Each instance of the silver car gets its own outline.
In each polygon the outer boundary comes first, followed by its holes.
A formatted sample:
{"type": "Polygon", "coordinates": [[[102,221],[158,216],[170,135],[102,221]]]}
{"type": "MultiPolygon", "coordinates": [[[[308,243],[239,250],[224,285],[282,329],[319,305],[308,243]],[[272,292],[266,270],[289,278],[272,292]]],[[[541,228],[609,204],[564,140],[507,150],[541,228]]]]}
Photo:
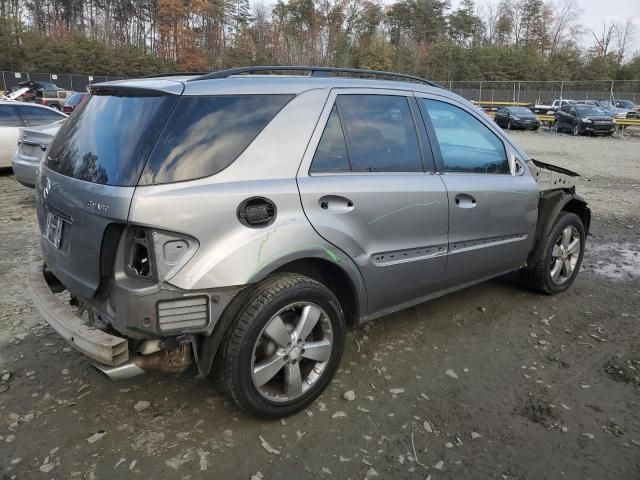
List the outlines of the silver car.
{"type": "Polygon", "coordinates": [[[573,283],[581,265],[591,214],[586,202],[576,194],[573,172],[532,160],[499,128],[464,99],[425,80],[400,74],[322,67],[250,67],[198,75],[165,76],[92,85],[90,98],[67,120],[47,152],[36,184],[43,262],[33,265],[29,277],[36,305],[50,325],[110,378],[122,378],[153,369],[178,372],[192,365],[200,376],[214,375],[228,396],[244,411],[263,418],[279,418],[303,409],[324,390],[339,366],[347,328],[517,269],[531,287],[549,294],[563,292],[573,283]],[[69,291],[72,306],[61,305],[55,292],[69,291]],[[309,75],[254,75],[279,70],[309,75]],[[361,74],[383,76],[390,80],[360,79],[361,74]]]}
{"type": "Polygon", "coordinates": [[[52,124],[27,128],[21,128],[19,131],[17,149],[11,160],[11,164],[15,179],[24,186],[34,188],[38,168],[46,150],[65,120],[61,120],[52,124]]]}

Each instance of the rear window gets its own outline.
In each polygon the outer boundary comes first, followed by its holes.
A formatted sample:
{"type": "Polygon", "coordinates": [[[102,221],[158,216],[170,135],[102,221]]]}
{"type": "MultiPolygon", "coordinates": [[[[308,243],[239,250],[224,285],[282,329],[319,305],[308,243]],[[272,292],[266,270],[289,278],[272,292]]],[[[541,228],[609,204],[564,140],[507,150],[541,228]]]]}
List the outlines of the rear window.
{"type": "Polygon", "coordinates": [[[185,181],[210,176],[226,168],[238,157],[260,132],[291,99],[294,95],[227,95],[223,96],[186,96],[181,98],[164,128],[140,179],[140,184],[145,185],[185,181]]]}
{"type": "Polygon", "coordinates": [[[179,97],[171,95],[139,96],[91,95],[73,116],[69,118],[54,139],[44,162],[48,168],[61,174],[77,179],[95,183],[120,186],[135,186],[161,129],[179,97]]]}
{"type": "Polygon", "coordinates": [[[46,125],[67,118],[62,114],[50,109],[33,106],[21,105],[17,107],[22,115],[27,121],[30,126],[35,126],[46,125]]]}
{"type": "Polygon", "coordinates": [[[80,103],[85,95],[86,94],[76,92],[72,94],[72,95],[68,97],[64,104],[67,105],[76,105],[80,103]]]}

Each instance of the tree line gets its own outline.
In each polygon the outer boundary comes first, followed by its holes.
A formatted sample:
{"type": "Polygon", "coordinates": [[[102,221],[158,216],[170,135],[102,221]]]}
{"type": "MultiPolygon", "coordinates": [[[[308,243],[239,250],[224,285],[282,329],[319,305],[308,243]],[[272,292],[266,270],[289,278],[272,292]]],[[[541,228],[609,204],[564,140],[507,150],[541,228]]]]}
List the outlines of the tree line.
{"type": "Polygon", "coordinates": [[[406,72],[440,81],[459,80],[551,80],[640,79],[640,53],[629,51],[635,34],[632,22],[603,24],[602,30],[586,32],[580,23],[581,8],[576,0],[488,0],[483,3],[464,0],[454,9],[447,0],[398,0],[384,3],[380,0],[277,0],[273,3],[244,0],[0,0],[0,69],[6,70],[134,76],[169,71],[205,71],[251,64],[331,65],[406,72]],[[581,47],[577,40],[585,34],[592,39],[592,48],[581,47]]]}

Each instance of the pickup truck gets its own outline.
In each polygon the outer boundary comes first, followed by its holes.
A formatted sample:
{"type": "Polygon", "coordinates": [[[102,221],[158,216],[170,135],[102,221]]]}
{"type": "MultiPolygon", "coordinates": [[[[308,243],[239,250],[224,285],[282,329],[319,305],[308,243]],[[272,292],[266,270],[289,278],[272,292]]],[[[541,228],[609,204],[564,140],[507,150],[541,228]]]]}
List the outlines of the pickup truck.
{"type": "Polygon", "coordinates": [[[573,100],[567,99],[555,99],[550,105],[540,104],[535,104],[533,109],[536,114],[543,114],[552,115],[559,110],[563,105],[573,104],[577,103],[573,100]]]}

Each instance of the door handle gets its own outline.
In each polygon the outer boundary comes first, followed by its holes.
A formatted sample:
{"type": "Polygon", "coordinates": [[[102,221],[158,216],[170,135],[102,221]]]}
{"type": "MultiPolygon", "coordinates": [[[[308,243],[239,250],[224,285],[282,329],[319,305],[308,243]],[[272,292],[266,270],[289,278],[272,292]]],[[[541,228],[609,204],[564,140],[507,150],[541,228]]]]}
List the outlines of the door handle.
{"type": "Polygon", "coordinates": [[[349,199],[341,196],[332,195],[328,195],[320,198],[318,201],[320,208],[328,212],[338,213],[342,213],[351,211],[354,207],[354,203],[349,199]]]}
{"type": "Polygon", "coordinates": [[[475,207],[477,203],[475,198],[468,194],[459,194],[455,196],[455,202],[457,207],[464,208],[471,208],[475,207]]]}

